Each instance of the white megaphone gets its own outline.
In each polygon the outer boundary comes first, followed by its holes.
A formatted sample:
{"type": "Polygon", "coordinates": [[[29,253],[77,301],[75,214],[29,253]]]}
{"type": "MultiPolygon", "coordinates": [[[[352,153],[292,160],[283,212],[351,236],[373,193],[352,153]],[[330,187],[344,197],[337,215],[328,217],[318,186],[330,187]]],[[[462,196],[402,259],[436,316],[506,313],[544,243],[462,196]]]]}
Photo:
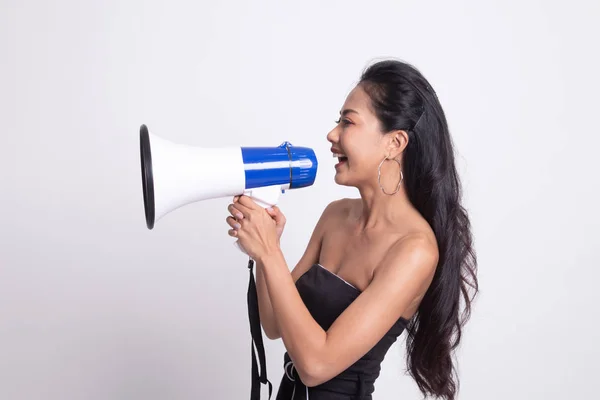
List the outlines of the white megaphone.
{"type": "Polygon", "coordinates": [[[285,190],[311,186],[315,181],[318,165],[314,151],[309,148],[292,146],[288,141],[276,147],[237,147],[207,148],[176,144],[150,133],[146,125],[140,127],[140,149],[143,197],[147,229],[152,229],[157,221],[166,214],[184,205],[201,200],[246,195],[265,208],[277,204],[280,196],[285,190]]]}

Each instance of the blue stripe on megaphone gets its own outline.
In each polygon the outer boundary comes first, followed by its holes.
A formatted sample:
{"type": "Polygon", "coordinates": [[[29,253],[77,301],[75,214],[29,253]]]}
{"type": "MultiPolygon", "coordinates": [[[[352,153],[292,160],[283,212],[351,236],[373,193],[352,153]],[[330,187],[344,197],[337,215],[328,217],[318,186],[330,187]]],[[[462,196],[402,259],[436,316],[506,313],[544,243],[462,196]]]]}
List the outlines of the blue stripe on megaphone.
{"type": "Polygon", "coordinates": [[[305,147],[295,147],[286,142],[279,147],[241,147],[244,166],[246,183],[245,189],[275,185],[290,185],[290,188],[298,188],[312,185],[316,177],[317,165],[317,160],[313,150],[305,147]]]}
{"type": "Polygon", "coordinates": [[[288,184],[290,180],[290,164],[288,152],[286,148],[276,147],[242,147],[242,155],[244,166],[246,183],[245,186],[246,189],[282,184],[288,184]]]}

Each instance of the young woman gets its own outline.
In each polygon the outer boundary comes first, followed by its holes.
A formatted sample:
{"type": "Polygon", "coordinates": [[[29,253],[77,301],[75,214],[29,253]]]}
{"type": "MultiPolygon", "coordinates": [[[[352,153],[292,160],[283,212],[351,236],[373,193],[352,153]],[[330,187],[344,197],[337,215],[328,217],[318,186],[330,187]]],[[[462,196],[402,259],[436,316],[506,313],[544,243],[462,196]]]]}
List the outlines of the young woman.
{"type": "Polygon", "coordinates": [[[303,256],[290,274],[279,243],[286,219],[277,207],[265,210],[245,196],[235,197],[229,208],[229,235],[236,237],[252,259],[256,260],[256,281],[261,325],[270,339],[282,338],[286,350],[283,376],[277,396],[277,400],[371,399],[384,355],[402,332],[407,331],[407,367],[423,394],[451,400],[455,399],[459,384],[452,352],[461,340],[461,329],[470,316],[471,303],[478,290],[477,265],[468,216],[461,204],[461,187],[455,164],[452,142],[444,113],[435,92],[420,72],[410,64],[386,59],[367,68],[343,105],[337,125],[326,136],[337,159],[335,180],[337,184],[357,187],[360,199],[340,199],[329,204],[318,221],[303,256]]]}

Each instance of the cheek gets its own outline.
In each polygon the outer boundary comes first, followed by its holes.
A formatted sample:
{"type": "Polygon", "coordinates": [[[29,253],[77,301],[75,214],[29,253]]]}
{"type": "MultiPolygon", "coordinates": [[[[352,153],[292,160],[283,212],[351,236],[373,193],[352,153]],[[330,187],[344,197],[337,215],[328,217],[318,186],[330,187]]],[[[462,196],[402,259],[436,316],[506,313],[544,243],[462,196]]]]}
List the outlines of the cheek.
{"type": "Polygon", "coordinates": [[[371,158],[360,149],[357,149],[348,159],[346,168],[351,171],[352,175],[358,178],[365,176],[369,176],[374,171],[376,171],[376,165],[373,169],[373,159],[371,158]]]}
{"type": "Polygon", "coordinates": [[[346,148],[346,154],[349,158],[349,160],[355,164],[366,165],[371,164],[373,160],[377,158],[377,152],[378,148],[368,141],[363,140],[361,141],[355,141],[350,144],[346,148]]]}
{"type": "Polygon", "coordinates": [[[348,157],[348,166],[352,167],[352,169],[360,169],[371,170],[374,162],[377,169],[377,161],[380,144],[372,132],[356,129],[349,129],[340,136],[340,145],[345,153],[348,157]]]}

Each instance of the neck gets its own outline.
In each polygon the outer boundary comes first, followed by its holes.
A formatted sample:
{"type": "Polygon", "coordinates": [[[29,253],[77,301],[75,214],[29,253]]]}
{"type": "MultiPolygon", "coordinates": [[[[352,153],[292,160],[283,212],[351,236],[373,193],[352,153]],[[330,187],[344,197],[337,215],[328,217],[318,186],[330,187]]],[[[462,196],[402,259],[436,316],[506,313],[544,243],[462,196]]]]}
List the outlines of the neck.
{"type": "MultiPolygon", "coordinates": [[[[385,194],[376,182],[375,186],[361,187],[359,190],[361,196],[362,208],[359,218],[359,228],[360,232],[365,232],[395,224],[414,208],[407,195],[403,183],[396,193],[392,195],[385,194]]],[[[388,189],[389,185],[385,186],[387,193],[392,193],[396,188],[388,189]]]]}

